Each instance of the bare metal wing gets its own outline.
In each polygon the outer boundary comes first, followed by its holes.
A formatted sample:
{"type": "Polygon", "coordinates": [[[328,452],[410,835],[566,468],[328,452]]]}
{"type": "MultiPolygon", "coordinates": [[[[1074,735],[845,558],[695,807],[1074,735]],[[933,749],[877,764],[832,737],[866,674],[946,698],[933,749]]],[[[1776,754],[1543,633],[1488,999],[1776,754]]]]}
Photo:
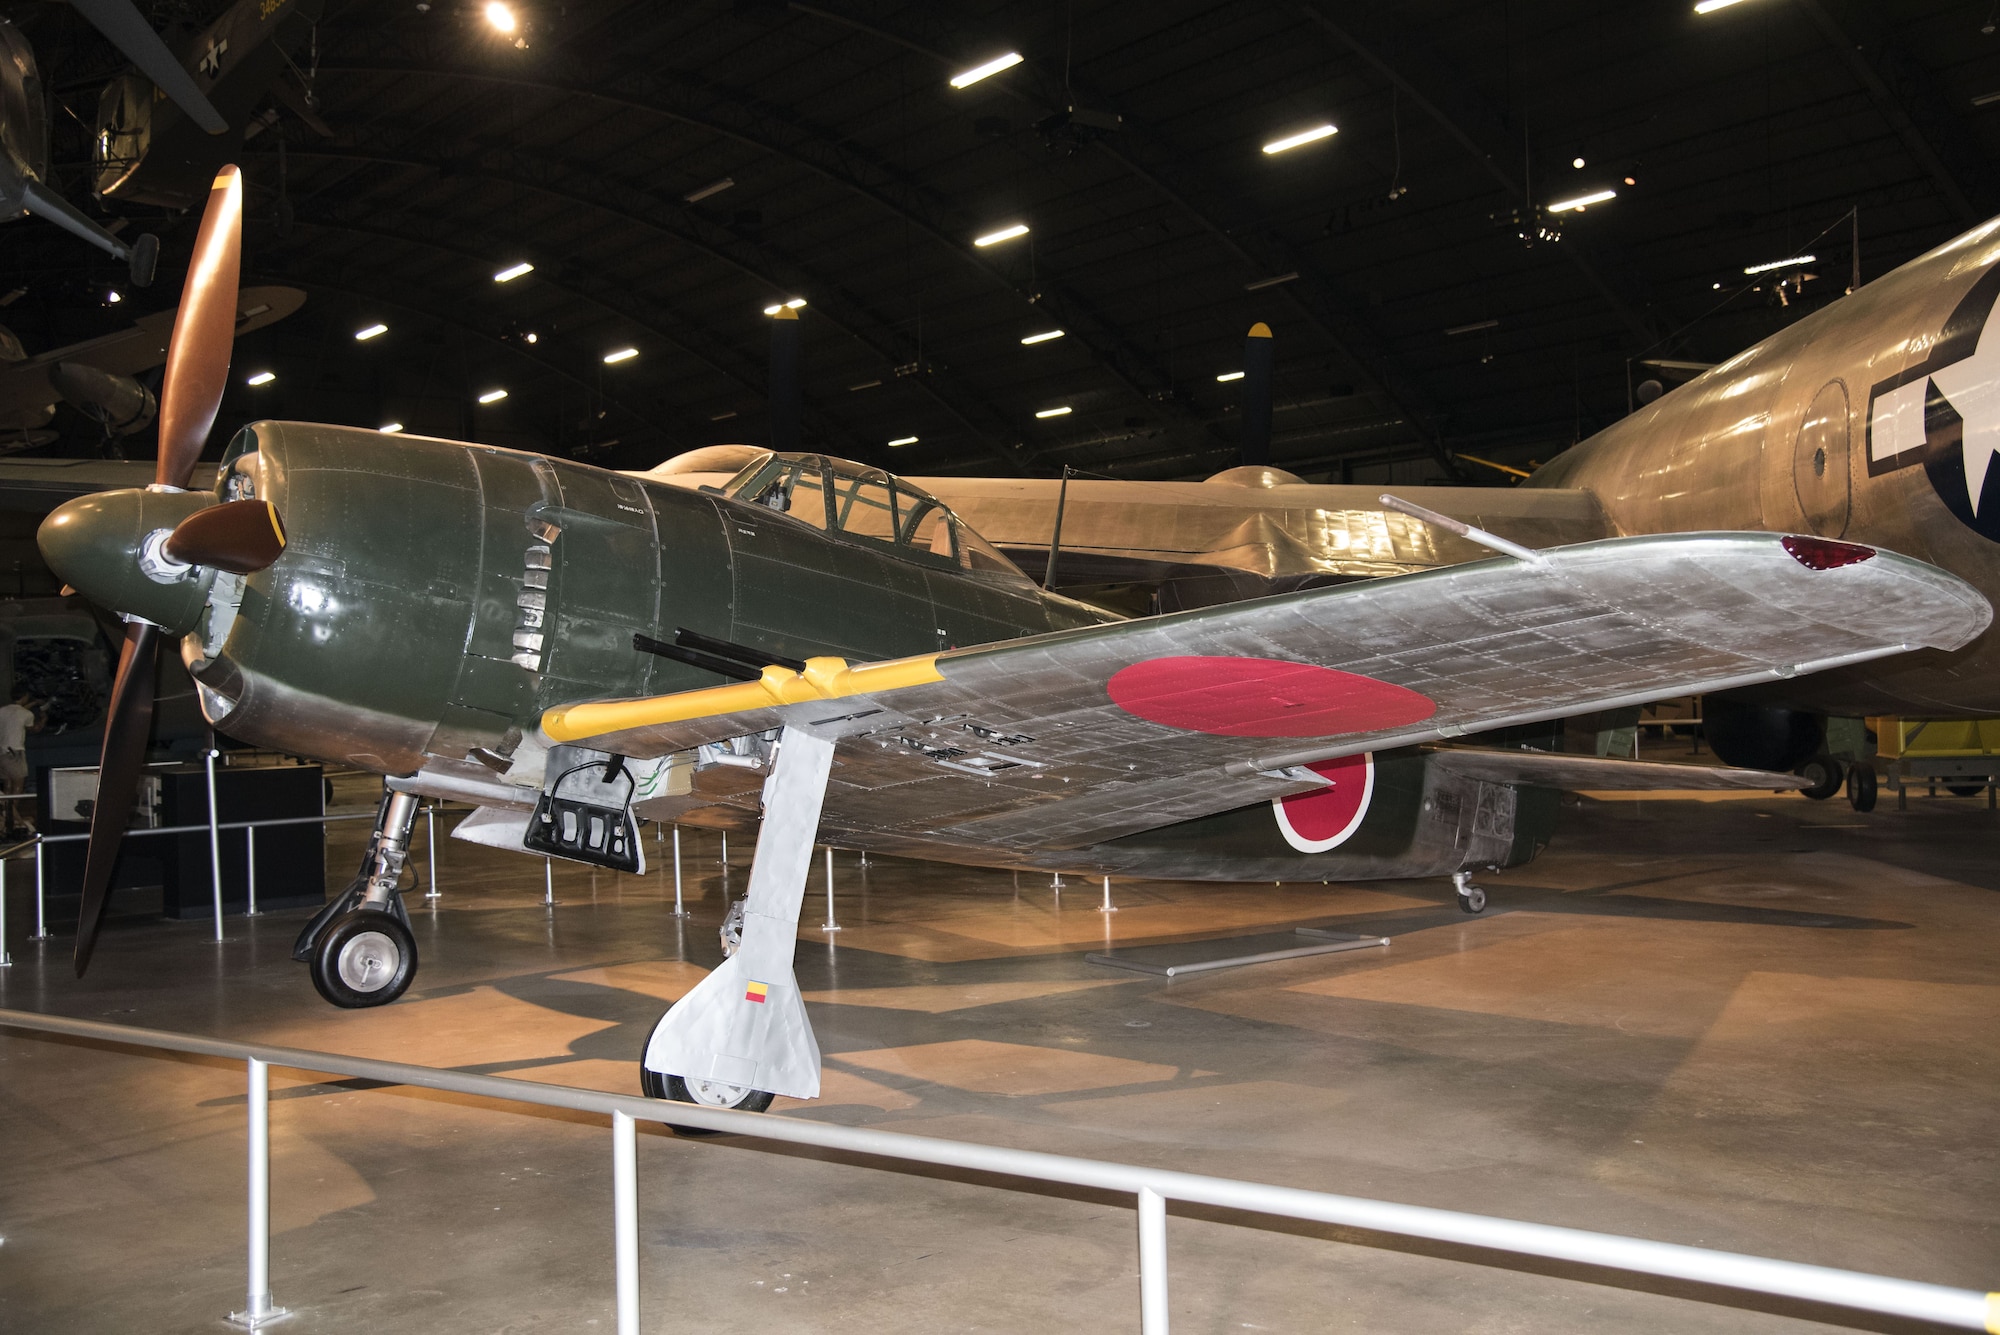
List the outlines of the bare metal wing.
{"type": "Polygon", "coordinates": [[[1792,790],[1810,787],[1812,780],[1796,775],[1755,769],[1658,762],[1524,750],[1453,747],[1432,750],[1433,762],[1449,771],[1486,782],[1528,785],[1572,791],[1581,790],[1792,790]]]}
{"type": "Polygon", "coordinates": [[[548,711],[542,726],[550,738],[648,758],[790,724],[841,740],[826,807],[828,824],[952,838],[990,847],[1067,849],[1318,787],[1324,781],[1302,766],[1341,755],[1437,741],[1488,729],[1797,675],[1923,647],[1953,649],[1986,628],[1993,611],[1977,590],[1935,566],[1866,547],[1758,533],[1706,533],[1620,539],[1552,549],[1533,561],[1496,560],[866,666],[814,659],[803,673],[767,668],[762,680],[641,700],[587,702],[548,711]]]}

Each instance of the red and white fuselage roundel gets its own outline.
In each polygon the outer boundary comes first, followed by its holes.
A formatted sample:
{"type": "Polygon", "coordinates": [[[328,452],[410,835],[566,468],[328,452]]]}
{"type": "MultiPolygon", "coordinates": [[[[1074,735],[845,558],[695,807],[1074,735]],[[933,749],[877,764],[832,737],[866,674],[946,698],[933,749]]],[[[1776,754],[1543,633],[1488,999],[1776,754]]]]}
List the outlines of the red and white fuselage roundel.
{"type": "Polygon", "coordinates": [[[1328,780],[1328,787],[1275,800],[1272,804],[1278,826],[1288,845],[1301,853],[1320,853],[1335,848],[1350,838],[1363,822],[1372,794],[1374,771],[1372,752],[1312,764],[1307,767],[1328,780]]]}

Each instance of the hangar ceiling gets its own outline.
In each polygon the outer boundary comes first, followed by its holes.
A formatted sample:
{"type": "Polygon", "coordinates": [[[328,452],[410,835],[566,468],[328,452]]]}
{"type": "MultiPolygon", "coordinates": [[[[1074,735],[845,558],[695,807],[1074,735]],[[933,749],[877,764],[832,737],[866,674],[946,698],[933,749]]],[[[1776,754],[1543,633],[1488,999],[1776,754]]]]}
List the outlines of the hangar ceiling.
{"type": "MultiPolygon", "coordinates": [[[[1243,334],[1260,319],[1276,332],[1274,461],[1312,479],[1506,478],[1463,455],[1526,467],[1623,415],[1651,360],[1714,362],[1877,275],[2000,210],[2000,43],[1989,0],[1744,0],[1698,15],[1692,0],[1485,4],[1280,0],[939,4],[864,0],[515,4],[516,33],[500,33],[479,3],[333,0],[246,144],[246,282],[292,283],[310,294],[300,314],[241,340],[222,427],[262,416],[323,419],[549,450],[629,469],[702,444],[766,440],[767,306],[801,297],[808,444],[903,471],[1201,477],[1233,462],[1243,334]],[[1009,51],[1023,62],[960,89],[950,78],[1009,51]],[[1262,146],[1328,123],[1338,132],[1278,153],[1262,146]],[[1747,276],[1747,267],[1805,254],[1814,261],[1747,276]],[[1603,189],[1616,196],[1581,209],[1545,210],[1603,189]],[[1017,224],[1027,233],[983,247],[974,240],[1017,224]]],[[[37,352],[174,302],[196,218],[112,204],[165,242],[158,283],[134,294],[104,257],[39,221],[14,222],[0,263],[1,319],[37,352]]],[[[58,100],[54,180],[86,203],[90,128],[98,90],[122,61],[66,4],[16,6],[58,100]]],[[[142,4],[164,30],[192,32],[223,4],[142,4]]],[[[96,428],[63,409],[55,454],[93,453],[96,428]]]]}

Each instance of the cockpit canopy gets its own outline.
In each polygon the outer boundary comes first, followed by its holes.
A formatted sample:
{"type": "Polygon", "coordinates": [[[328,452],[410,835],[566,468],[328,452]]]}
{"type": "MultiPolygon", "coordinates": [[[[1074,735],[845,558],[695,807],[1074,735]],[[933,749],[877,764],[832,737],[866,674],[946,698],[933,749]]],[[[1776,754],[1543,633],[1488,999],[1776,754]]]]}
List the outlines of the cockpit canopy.
{"type": "Polygon", "coordinates": [[[947,506],[902,478],[846,460],[808,453],[773,453],[754,459],[719,490],[731,500],[763,506],[811,527],[890,547],[899,555],[936,567],[952,567],[967,574],[1032,585],[1020,569],[955,515],[947,506]]]}

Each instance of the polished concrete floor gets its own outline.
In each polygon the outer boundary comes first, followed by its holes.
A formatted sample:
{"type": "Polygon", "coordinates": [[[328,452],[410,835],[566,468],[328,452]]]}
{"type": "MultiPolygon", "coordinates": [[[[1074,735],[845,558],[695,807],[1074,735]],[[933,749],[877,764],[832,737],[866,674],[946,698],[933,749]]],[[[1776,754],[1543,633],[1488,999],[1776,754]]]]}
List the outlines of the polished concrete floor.
{"type": "MultiPolygon", "coordinates": [[[[826,1065],[825,1098],[773,1113],[1171,1167],[1634,1234],[1978,1288],[2000,1287],[2000,875],[1992,855],[2000,819],[1977,800],[1941,797],[1863,816],[1794,796],[1697,799],[1583,800],[1539,862],[1487,880],[1493,907],[1467,919],[1440,881],[1326,887],[1113,883],[1119,913],[1097,913],[1098,886],[894,861],[837,859],[838,934],[825,934],[817,867],[799,959],[826,1065]],[[1307,924],[1391,935],[1391,947],[1166,980],[1087,964],[1091,950],[1265,949],[1307,924]]],[[[70,939],[24,941],[29,877],[14,876],[0,1005],[629,1091],[641,1042],[662,1008],[713,963],[726,882],[741,891],[750,849],[741,837],[725,870],[713,833],[688,834],[689,920],[675,921],[666,869],[635,879],[559,866],[554,909],[542,907],[542,864],[441,840],[441,899],[414,902],[424,969],[409,997],[381,1011],[335,1012],[287,954],[302,912],[232,919],[221,947],[203,923],[116,920],[86,981],[70,977],[70,939]]],[[[888,1332],[1137,1329],[1134,1224],[1128,1202],[1084,1193],[999,1190],[978,1180],[652,1130],[640,1144],[645,1330],[888,1332]]],[[[274,1071],[273,1286],[294,1331],[515,1332],[612,1328],[608,1132],[598,1119],[274,1071]]],[[[242,1299],[242,1068],[0,1033],[0,1330],[209,1331],[242,1299]]],[[[1688,1301],[1685,1288],[1510,1266],[1490,1256],[1190,1211],[1169,1220],[1176,1331],[1795,1331],[1844,1318],[1800,1305],[1688,1301]]],[[[360,826],[338,827],[329,867],[351,867],[360,826]]]]}

